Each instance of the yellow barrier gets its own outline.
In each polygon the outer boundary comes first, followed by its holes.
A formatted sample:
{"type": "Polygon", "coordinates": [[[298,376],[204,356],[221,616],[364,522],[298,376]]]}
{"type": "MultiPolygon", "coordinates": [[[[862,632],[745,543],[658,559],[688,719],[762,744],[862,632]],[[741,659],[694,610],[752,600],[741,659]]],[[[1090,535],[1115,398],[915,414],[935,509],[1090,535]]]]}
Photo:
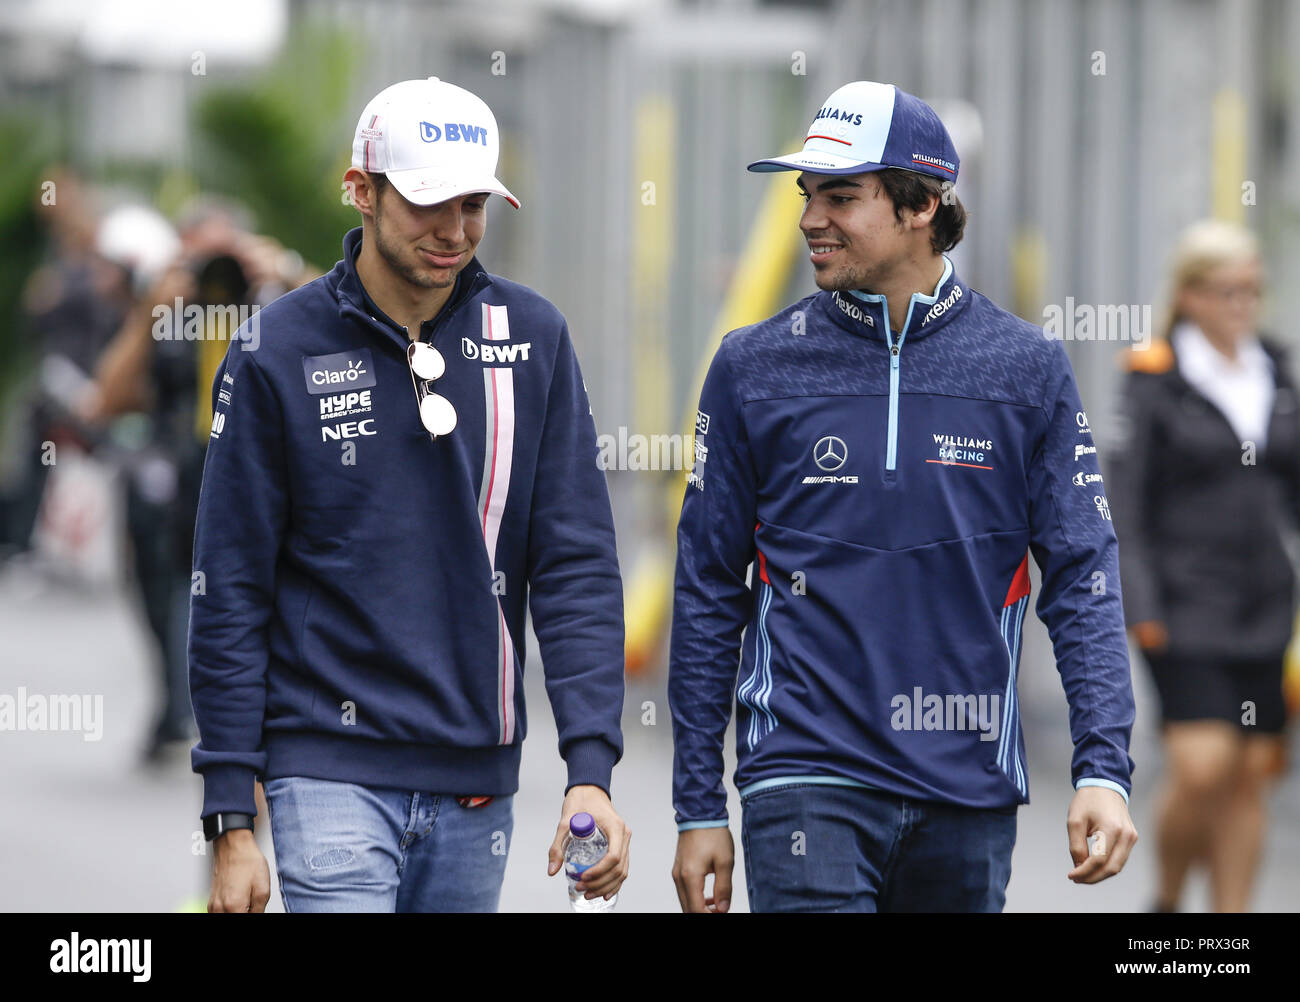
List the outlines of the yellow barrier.
{"type": "Polygon", "coordinates": [[[1211,189],[1213,217],[1240,225],[1246,223],[1242,184],[1246,181],[1247,127],[1248,112],[1242,96],[1234,90],[1224,89],[1215,96],[1212,107],[1211,189]]]}
{"type": "MultiPolygon", "coordinates": [[[[782,306],[781,299],[804,242],[797,225],[803,209],[790,173],[773,174],[766,188],[709,341],[701,361],[679,425],[688,443],[682,452],[688,463],[694,454],[693,434],[696,403],[709,365],[725,333],[767,318],[782,306]]],[[[675,552],[675,530],[684,490],[683,478],[671,477],[664,494],[666,537],[664,547],[647,548],[638,555],[625,585],[625,663],[628,674],[636,674],[649,667],[670,626],[675,552]]]]}

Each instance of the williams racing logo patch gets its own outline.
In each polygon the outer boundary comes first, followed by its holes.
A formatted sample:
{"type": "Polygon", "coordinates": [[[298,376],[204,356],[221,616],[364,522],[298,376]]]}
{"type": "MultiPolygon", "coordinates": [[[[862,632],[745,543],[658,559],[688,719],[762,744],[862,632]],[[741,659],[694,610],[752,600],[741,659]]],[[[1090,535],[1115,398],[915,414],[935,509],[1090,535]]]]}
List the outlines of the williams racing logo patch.
{"type": "Polygon", "coordinates": [[[937,458],[926,459],[925,462],[945,466],[987,470],[993,470],[991,462],[993,450],[993,442],[990,438],[943,433],[933,433],[932,437],[937,450],[937,458]]]}

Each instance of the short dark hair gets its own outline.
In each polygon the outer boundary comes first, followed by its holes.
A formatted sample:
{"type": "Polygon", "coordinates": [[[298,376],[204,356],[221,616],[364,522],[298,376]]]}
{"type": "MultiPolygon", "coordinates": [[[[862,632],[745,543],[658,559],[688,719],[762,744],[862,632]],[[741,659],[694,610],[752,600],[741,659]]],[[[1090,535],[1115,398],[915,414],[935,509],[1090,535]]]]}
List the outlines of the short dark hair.
{"type": "Polygon", "coordinates": [[[384,173],[365,171],[366,175],[372,186],[375,190],[377,200],[382,198],[384,190],[391,185],[384,173]]]}
{"type": "Polygon", "coordinates": [[[894,205],[896,218],[901,222],[903,207],[919,212],[928,206],[930,198],[939,197],[939,203],[931,223],[931,246],[936,254],[950,250],[962,240],[967,219],[965,208],[952,190],[951,182],[909,170],[897,168],[889,168],[876,173],[882,188],[894,205]]]}

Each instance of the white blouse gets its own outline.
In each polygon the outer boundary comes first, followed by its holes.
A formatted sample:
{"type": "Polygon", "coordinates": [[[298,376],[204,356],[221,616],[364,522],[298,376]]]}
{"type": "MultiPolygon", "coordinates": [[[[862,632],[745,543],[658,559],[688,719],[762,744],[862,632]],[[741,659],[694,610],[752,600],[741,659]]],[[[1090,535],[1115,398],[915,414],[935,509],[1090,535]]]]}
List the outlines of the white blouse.
{"type": "Polygon", "coordinates": [[[1241,441],[1254,443],[1257,450],[1263,451],[1267,442],[1268,427],[1274,403],[1275,387],[1272,361],[1253,334],[1238,342],[1236,360],[1230,360],[1220,353],[1197,326],[1189,322],[1180,322],[1172,334],[1180,372],[1186,380],[1221,411],[1241,441]]]}

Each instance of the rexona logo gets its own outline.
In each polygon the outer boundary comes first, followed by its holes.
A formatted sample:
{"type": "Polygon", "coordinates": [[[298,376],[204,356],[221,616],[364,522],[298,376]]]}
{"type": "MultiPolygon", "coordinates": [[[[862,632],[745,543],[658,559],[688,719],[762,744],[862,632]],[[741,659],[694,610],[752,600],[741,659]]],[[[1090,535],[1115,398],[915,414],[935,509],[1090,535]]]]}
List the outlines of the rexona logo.
{"type": "Polygon", "coordinates": [[[928,322],[941,316],[956,304],[962,297],[963,293],[961,285],[954,285],[953,289],[945,299],[934,304],[924,316],[921,326],[925,326],[928,322]]]}
{"type": "Polygon", "coordinates": [[[462,353],[465,358],[472,360],[480,360],[486,363],[513,363],[517,361],[528,361],[531,347],[531,342],[518,343],[514,342],[493,343],[489,342],[480,344],[467,337],[462,337],[462,353]]]}
{"type": "Polygon", "coordinates": [[[836,291],[833,295],[836,304],[842,312],[855,321],[874,327],[874,318],[854,303],[849,302],[836,291]]]}
{"type": "Polygon", "coordinates": [[[321,356],[304,357],[303,362],[304,375],[309,393],[317,395],[373,387],[376,383],[371,356],[367,348],[321,356]]]}
{"type": "Polygon", "coordinates": [[[476,143],[487,147],[487,128],[482,126],[449,122],[439,126],[432,123],[422,121],[419,126],[421,140],[427,143],[433,143],[439,141],[476,143]]]}

